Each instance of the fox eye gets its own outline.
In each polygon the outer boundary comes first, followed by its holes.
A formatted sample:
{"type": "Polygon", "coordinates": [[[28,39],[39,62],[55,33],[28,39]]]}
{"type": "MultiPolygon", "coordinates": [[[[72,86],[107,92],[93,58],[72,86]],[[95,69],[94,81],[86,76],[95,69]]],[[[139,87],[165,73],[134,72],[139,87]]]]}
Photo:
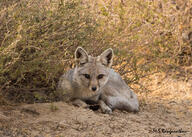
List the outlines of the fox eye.
{"type": "Polygon", "coordinates": [[[104,74],[100,74],[97,76],[98,79],[102,79],[104,76],[104,74]]]}
{"type": "Polygon", "coordinates": [[[88,74],[83,74],[85,78],[90,79],[90,75],[88,74]]]}

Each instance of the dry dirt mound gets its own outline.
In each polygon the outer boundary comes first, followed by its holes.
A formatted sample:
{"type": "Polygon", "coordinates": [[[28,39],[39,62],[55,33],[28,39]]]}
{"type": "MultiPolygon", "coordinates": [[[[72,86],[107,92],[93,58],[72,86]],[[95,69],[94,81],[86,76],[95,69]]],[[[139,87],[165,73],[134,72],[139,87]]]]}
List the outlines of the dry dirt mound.
{"type": "Polygon", "coordinates": [[[119,111],[115,110],[112,115],[104,114],[101,113],[100,110],[94,111],[87,109],[79,108],[63,102],[38,104],[25,104],[17,106],[5,107],[0,106],[0,137],[29,137],[65,137],[70,136],[75,137],[79,136],[94,137],[110,136],[117,137],[125,137],[129,136],[134,137],[161,136],[180,137],[190,137],[192,133],[192,101],[190,95],[192,91],[191,88],[191,84],[187,82],[177,82],[173,80],[167,79],[162,80],[159,76],[157,82],[153,82],[153,86],[162,87],[146,95],[139,94],[141,106],[140,112],[136,114],[119,111]],[[170,88],[174,86],[177,88],[170,88]]]}
{"type": "Polygon", "coordinates": [[[134,114],[125,112],[115,111],[112,115],[102,114],[99,112],[95,112],[91,110],[79,108],[72,106],[62,102],[57,103],[53,103],[56,108],[53,112],[53,104],[38,104],[17,106],[17,107],[6,109],[1,108],[0,119],[1,122],[0,127],[0,135],[3,137],[34,136],[38,137],[73,136],[96,136],[100,137],[105,136],[115,136],[113,137],[122,136],[162,136],[186,136],[190,137],[192,130],[192,118],[191,120],[192,113],[188,111],[185,111],[186,115],[179,115],[173,110],[168,109],[162,104],[152,104],[143,108],[138,114],[134,114]],[[171,135],[168,133],[153,133],[153,129],[157,129],[160,128],[170,130],[178,130],[189,131],[186,133],[172,133],[171,135]]]}

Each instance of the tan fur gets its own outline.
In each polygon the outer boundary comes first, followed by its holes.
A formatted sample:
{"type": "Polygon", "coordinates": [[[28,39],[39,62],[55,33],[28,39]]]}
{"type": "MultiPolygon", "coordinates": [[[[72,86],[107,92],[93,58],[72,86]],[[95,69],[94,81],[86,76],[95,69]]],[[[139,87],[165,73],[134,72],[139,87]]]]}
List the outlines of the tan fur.
{"type": "Polygon", "coordinates": [[[74,105],[79,106],[87,107],[85,101],[90,100],[95,102],[99,104],[103,113],[112,113],[112,109],[118,109],[137,112],[139,109],[139,105],[137,97],[135,93],[129,88],[120,75],[110,68],[112,64],[113,58],[113,50],[109,49],[105,50],[101,55],[97,57],[93,57],[87,54],[87,52],[83,48],[79,47],[75,50],[76,67],[70,70],[65,74],[61,76],[58,87],[59,90],[64,91],[71,93],[71,97],[74,105]]]}

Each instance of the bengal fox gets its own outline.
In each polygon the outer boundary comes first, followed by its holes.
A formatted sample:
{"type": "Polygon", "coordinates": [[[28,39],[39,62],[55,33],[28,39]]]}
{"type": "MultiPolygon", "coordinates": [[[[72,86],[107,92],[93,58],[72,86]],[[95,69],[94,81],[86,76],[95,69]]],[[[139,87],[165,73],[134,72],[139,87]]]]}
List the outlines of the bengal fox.
{"type": "Polygon", "coordinates": [[[132,112],[136,112],[139,111],[139,104],[137,96],[128,86],[121,77],[121,76],[112,69],[111,68],[114,54],[112,49],[110,48],[104,51],[100,56],[94,57],[88,55],[86,51],[82,47],[78,47],[75,52],[76,67],[70,70],[61,77],[58,84],[58,89],[62,91],[66,91],[71,94],[71,99],[74,105],[78,106],[87,107],[86,101],[92,101],[98,103],[103,113],[112,113],[112,110],[117,109],[124,110],[132,112]]]}

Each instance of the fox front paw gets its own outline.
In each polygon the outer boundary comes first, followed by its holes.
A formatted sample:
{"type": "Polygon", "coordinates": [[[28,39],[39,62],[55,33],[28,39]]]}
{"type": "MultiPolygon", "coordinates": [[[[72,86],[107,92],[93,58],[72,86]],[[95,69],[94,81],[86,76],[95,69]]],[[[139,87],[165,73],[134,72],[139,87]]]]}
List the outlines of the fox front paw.
{"type": "Polygon", "coordinates": [[[107,106],[101,109],[103,113],[108,114],[112,114],[112,109],[107,106]]]}
{"type": "Polygon", "coordinates": [[[86,103],[79,99],[74,100],[72,103],[74,106],[85,108],[89,108],[89,104],[88,106],[86,103]]]}

